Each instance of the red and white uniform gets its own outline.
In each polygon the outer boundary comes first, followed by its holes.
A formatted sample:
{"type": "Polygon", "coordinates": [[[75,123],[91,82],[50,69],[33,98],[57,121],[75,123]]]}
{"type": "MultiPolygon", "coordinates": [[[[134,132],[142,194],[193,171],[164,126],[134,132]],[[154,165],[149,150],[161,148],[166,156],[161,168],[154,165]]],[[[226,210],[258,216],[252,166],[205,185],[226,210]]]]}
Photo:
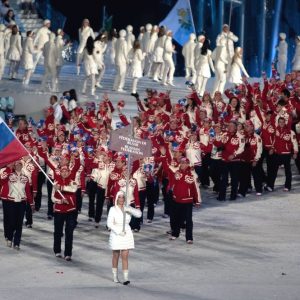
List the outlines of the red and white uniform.
{"type": "Polygon", "coordinates": [[[275,132],[274,149],[275,153],[280,154],[285,154],[298,153],[298,145],[295,132],[291,130],[286,127],[283,128],[277,127],[275,132]]]}

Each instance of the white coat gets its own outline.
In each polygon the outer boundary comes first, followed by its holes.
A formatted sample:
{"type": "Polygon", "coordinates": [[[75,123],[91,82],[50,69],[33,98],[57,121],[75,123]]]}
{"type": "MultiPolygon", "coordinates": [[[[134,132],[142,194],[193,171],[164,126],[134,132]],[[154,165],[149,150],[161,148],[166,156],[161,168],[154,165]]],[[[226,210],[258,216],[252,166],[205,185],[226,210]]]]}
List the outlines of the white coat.
{"type": "Polygon", "coordinates": [[[166,35],[162,35],[164,36],[159,37],[156,41],[154,48],[153,55],[153,62],[158,63],[163,63],[163,58],[164,48],[166,37],[166,35]]]}
{"type": "Polygon", "coordinates": [[[115,63],[117,66],[126,65],[127,63],[127,58],[128,52],[127,47],[127,43],[125,39],[126,38],[121,37],[116,41],[115,46],[115,63]]]}
{"type": "Polygon", "coordinates": [[[151,35],[148,49],[148,53],[149,53],[153,54],[155,47],[156,42],[158,38],[158,36],[157,32],[153,32],[151,35]]]}
{"type": "Polygon", "coordinates": [[[42,50],[44,46],[49,40],[50,34],[51,32],[47,27],[43,26],[43,27],[39,29],[36,35],[34,42],[34,44],[40,52],[42,50]]]}
{"type": "Polygon", "coordinates": [[[57,54],[57,49],[54,40],[49,40],[44,46],[43,52],[44,58],[44,63],[45,67],[49,70],[51,70],[51,73],[56,73],[56,64],[58,55],[57,54]]]}
{"type": "Polygon", "coordinates": [[[33,54],[36,52],[33,45],[33,38],[31,37],[27,37],[24,44],[22,61],[23,61],[24,68],[25,70],[29,70],[34,68],[33,58],[33,54]]]}
{"type": "Polygon", "coordinates": [[[126,39],[128,52],[130,51],[133,46],[134,40],[135,42],[135,37],[133,33],[131,32],[127,32],[126,39]]]}
{"type": "Polygon", "coordinates": [[[0,57],[4,57],[5,53],[5,33],[1,31],[0,32],[0,57]]]}
{"type": "Polygon", "coordinates": [[[89,55],[86,49],[85,49],[83,53],[83,59],[86,76],[94,75],[98,74],[98,67],[94,59],[94,57],[93,55],[89,55]]]}
{"type": "Polygon", "coordinates": [[[172,55],[174,51],[172,41],[172,37],[167,37],[165,41],[164,50],[164,57],[163,55],[164,60],[172,59],[172,55]]]}
{"type": "Polygon", "coordinates": [[[129,225],[131,218],[131,214],[135,217],[140,218],[142,214],[140,210],[129,207],[123,207],[126,213],[125,224],[125,229],[126,235],[121,235],[123,228],[123,211],[117,206],[115,206],[110,208],[107,220],[107,227],[111,229],[109,239],[109,246],[111,250],[123,250],[134,249],[134,239],[133,234],[129,225]]]}
{"type": "Polygon", "coordinates": [[[199,42],[197,42],[194,49],[194,66],[196,69],[199,64],[199,61],[201,53],[201,49],[203,45],[203,43],[199,42]]]}
{"type": "Polygon", "coordinates": [[[145,55],[143,54],[141,49],[137,49],[135,52],[133,49],[131,49],[128,56],[131,63],[130,76],[133,78],[139,78],[143,77],[142,61],[144,60],[145,55]]]}
{"type": "Polygon", "coordinates": [[[197,74],[198,76],[202,76],[206,78],[210,78],[211,76],[211,72],[210,70],[211,68],[213,72],[215,72],[214,67],[211,56],[212,52],[209,50],[207,50],[207,54],[205,55],[200,54],[199,58],[199,62],[197,68],[197,74]]]}
{"type": "Polygon", "coordinates": [[[295,71],[300,71],[300,41],[298,41],[296,46],[295,53],[294,57],[292,61],[293,65],[293,68],[291,68],[295,71]]]}
{"type": "Polygon", "coordinates": [[[7,57],[8,50],[10,46],[10,38],[12,34],[12,30],[9,28],[7,28],[4,32],[4,49],[5,57],[7,57]]]}
{"type": "Polygon", "coordinates": [[[106,50],[107,46],[107,44],[101,41],[95,41],[94,44],[94,49],[93,56],[96,63],[98,67],[98,69],[103,69],[104,65],[104,54],[106,50]]]}
{"type": "Polygon", "coordinates": [[[21,39],[21,35],[18,33],[14,35],[11,35],[10,42],[10,46],[8,50],[7,57],[8,60],[16,61],[20,61],[21,59],[22,52],[21,39]]]}
{"type": "Polygon", "coordinates": [[[242,83],[242,79],[241,72],[248,78],[250,77],[247,72],[240,57],[236,57],[233,61],[231,67],[229,78],[229,82],[236,84],[240,84],[242,83]]]}
{"type": "Polygon", "coordinates": [[[195,58],[194,53],[196,45],[197,44],[193,41],[195,40],[189,40],[183,47],[182,52],[183,58],[184,56],[185,63],[185,67],[188,68],[193,68],[194,70],[195,66],[194,64],[195,62],[195,58]]]}
{"type": "Polygon", "coordinates": [[[94,40],[95,38],[95,36],[92,28],[88,26],[83,28],[79,28],[79,45],[77,51],[79,54],[83,53],[84,49],[86,45],[87,39],[91,36],[94,40]]]}
{"type": "Polygon", "coordinates": [[[109,63],[111,64],[115,64],[115,44],[117,40],[117,38],[113,37],[111,41],[108,41],[107,47],[107,51],[106,52],[109,56],[109,63]]]}
{"type": "Polygon", "coordinates": [[[238,37],[231,32],[225,33],[223,30],[217,37],[216,42],[216,46],[219,46],[220,44],[220,40],[224,38],[226,41],[226,46],[227,52],[229,56],[229,57],[231,60],[234,55],[234,42],[236,42],[238,41],[238,37]]]}
{"type": "Polygon", "coordinates": [[[287,60],[288,50],[288,45],[286,41],[285,40],[281,40],[283,41],[280,41],[278,46],[277,48],[278,54],[278,58],[279,62],[281,59],[282,61],[287,60]]]}
{"type": "Polygon", "coordinates": [[[60,35],[58,35],[55,42],[56,46],[57,54],[57,60],[56,65],[58,66],[62,66],[64,64],[64,60],[62,54],[62,53],[66,47],[62,36],[60,35]]]}
{"type": "Polygon", "coordinates": [[[146,54],[150,53],[150,47],[151,33],[152,32],[149,31],[145,32],[143,36],[142,41],[141,47],[143,52],[148,53],[146,54]]]}

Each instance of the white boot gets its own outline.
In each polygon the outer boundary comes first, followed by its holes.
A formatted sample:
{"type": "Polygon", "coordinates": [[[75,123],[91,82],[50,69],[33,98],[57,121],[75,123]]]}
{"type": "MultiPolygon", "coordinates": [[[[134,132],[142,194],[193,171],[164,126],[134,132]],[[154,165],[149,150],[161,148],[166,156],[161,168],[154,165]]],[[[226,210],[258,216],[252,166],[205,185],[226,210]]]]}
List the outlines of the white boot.
{"type": "Polygon", "coordinates": [[[112,268],[113,278],[113,280],[115,283],[119,283],[120,282],[118,278],[118,273],[117,275],[118,271],[117,268],[112,268]]]}
{"type": "Polygon", "coordinates": [[[80,66],[78,64],[77,69],[77,76],[81,75],[80,74],[80,66]]]}
{"type": "Polygon", "coordinates": [[[123,270],[123,276],[124,280],[123,285],[128,285],[130,283],[128,274],[129,274],[128,270],[123,270]]]}

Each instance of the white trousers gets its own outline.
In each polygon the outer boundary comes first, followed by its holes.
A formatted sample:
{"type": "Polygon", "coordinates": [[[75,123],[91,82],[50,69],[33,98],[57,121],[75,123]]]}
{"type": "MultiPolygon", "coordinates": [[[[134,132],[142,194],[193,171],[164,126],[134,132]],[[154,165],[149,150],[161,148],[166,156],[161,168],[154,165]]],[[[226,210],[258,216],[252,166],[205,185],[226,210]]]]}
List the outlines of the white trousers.
{"type": "Polygon", "coordinates": [[[95,89],[96,79],[95,74],[91,74],[91,75],[85,77],[84,83],[83,84],[82,93],[86,93],[87,85],[89,80],[91,83],[91,94],[92,96],[95,95],[95,89]]]}
{"type": "Polygon", "coordinates": [[[139,78],[133,78],[132,85],[132,93],[136,93],[137,91],[137,86],[139,78]]]}
{"type": "Polygon", "coordinates": [[[43,55],[43,51],[42,50],[38,52],[37,51],[35,58],[35,60],[33,64],[33,72],[35,72],[36,67],[40,60],[43,55]]]}
{"type": "Polygon", "coordinates": [[[186,67],[185,70],[186,70],[186,74],[185,78],[187,79],[191,77],[193,78],[191,80],[194,84],[196,80],[197,75],[196,77],[196,72],[194,68],[192,67],[186,67]]]}
{"type": "Polygon", "coordinates": [[[163,61],[165,62],[165,66],[163,74],[163,78],[162,81],[164,84],[168,82],[171,83],[173,83],[173,81],[175,70],[175,66],[172,57],[169,57],[169,56],[163,61]]]}
{"type": "Polygon", "coordinates": [[[20,63],[20,61],[10,60],[9,72],[9,76],[12,78],[15,78],[17,75],[20,63]]]}
{"type": "Polygon", "coordinates": [[[213,90],[213,94],[218,91],[219,92],[223,94],[225,85],[226,83],[226,75],[225,71],[226,67],[224,64],[224,66],[220,66],[216,65],[215,72],[216,77],[215,78],[213,90]]]}
{"type": "Polygon", "coordinates": [[[205,91],[206,86],[208,79],[207,77],[204,77],[200,75],[200,76],[197,77],[197,81],[196,86],[197,86],[197,90],[200,96],[204,96],[203,95],[205,91]]]}
{"type": "Polygon", "coordinates": [[[42,82],[42,89],[45,90],[47,86],[48,80],[51,80],[50,90],[53,92],[55,92],[57,89],[57,79],[56,66],[53,67],[45,66],[45,71],[42,82]]]}
{"type": "Polygon", "coordinates": [[[0,54],[0,80],[2,79],[4,72],[6,60],[5,59],[4,54],[0,54]]]}
{"type": "Polygon", "coordinates": [[[287,57],[278,57],[278,65],[277,63],[278,71],[280,76],[280,80],[285,80],[286,71],[287,63],[287,57]]]}
{"type": "Polygon", "coordinates": [[[122,89],[124,88],[125,82],[126,72],[127,66],[125,62],[124,64],[120,65],[116,65],[116,74],[113,87],[115,90],[122,89]]]}
{"type": "Polygon", "coordinates": [[[25,70],[25,73],[23,79],[23,84],[28,85],[30,81],[31,77],[33,73],[33,69],[29,69],[25,70]]]}

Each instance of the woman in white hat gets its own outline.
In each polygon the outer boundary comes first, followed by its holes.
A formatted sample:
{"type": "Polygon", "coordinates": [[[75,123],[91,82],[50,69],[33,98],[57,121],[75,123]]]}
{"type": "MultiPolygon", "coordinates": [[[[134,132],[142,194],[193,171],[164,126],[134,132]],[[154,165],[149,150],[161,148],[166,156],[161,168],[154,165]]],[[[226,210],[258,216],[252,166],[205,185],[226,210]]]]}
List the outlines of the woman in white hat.
{"type": "Polygon", "coordinates": [[[140,210],[126,205],[125,193],[123,191],[119,191],[116,196],[114,205],[109,211],[107,222],[107,226],[110,230],[109,245],[113,255],[112,259],[112,263],[113,281],[117,283],[119,282],[118,277],[118,263],[120,255],[122,259],[122,265],[124,280],[123,284],[126,285],[130,283],[128,276],[128,260],[129,250],[134,248],[134,239],[133,234],[129,225],[132,216],[140,218],[142,214],[140,210]],[[123,228],[124,214],[125,216],[125,227],[123,231],[123,228]]]}
{"type": "Polygon", "coordinates": [[[245,68],[242,61],[243,51],[244,50],[240,47],[238,47],[235,49],[235,53],[233,57],[229,75],[229,82],[233,83],[236,85],[242,84],[242,79],[241,72],[248,78],[250,77],[245,68]]]}
{"type": "Polygon", "coordinates": [[[79,36],[79,45],[77,49],[77,75],[79,75],[80,71],[80,65],[83,58],[83,55],[84,51],[87,41],[88,38],[91,37],[94,39],[95,39],[95,35],[93,30],[90,26],[90,23],[88,19],[84,19],[82,22],[82,26],[80,27],[78,32],[79,36]]]}
{"type": "Polygon", "coordinates": [[[279,35],[280,41],[278,46],[276,49],[278,52],[278,59],[277,68],[280,75],[280,80],[282,80],[282,82],[285,78],[287,63],[288,45],[286,41],[286,34],[284,33],[280,33],[279,35]]]}
{"type": "Polygon", "coordinates": [[[300,71],[300,36],[297,36],[296,39],[296,46],[295,53],[294,57],[292,61],[293,65],[293,71],[300,71]]]}

